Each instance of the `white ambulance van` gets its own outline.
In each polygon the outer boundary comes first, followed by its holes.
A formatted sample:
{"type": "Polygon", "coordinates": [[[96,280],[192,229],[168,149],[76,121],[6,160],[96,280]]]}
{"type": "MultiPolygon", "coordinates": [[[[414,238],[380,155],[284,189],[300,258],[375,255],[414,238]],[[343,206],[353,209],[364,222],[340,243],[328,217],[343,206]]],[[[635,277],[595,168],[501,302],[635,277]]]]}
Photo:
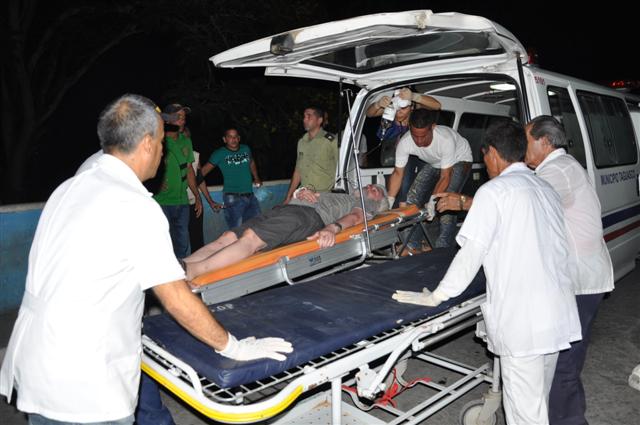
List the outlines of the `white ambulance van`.
{"type": "Polygon", "coordinates": [[[367,162],[361,173],[365,181],[383,183],[393,169],[388,158],[380,158],[380,143],[374,135],[380,118],[366,118],[365,110],[382,95],[390,95],[396,89],[409,86],[413,91],[435,96],[443,105],[440,123],[455,128],[470,141],[474,155],[474,170],[465,190],[471,194],[486,178],[479,150],[483,133],[493,119],[506,116],[523,123],[538,115],[553,115],[563,123],[569,139],[569,151],[585,168],[593,181],[602,204],[602,220],[617,279],[633,269],[640,247],[640,161],[638,151],[640,135],[640,97],[635,96],[528,65],[527,51],[513,34],[498,24],[482,17],[453,13],[434,13],[428,10],[370,15],[303,28],[261,39],[223,52],[210,58],[218,67],[266,67],[266,75],[317,79],[335,81],[342,88],[357,86],[359,90],[354,98],[343,96],[349,115],[340,143],[340,161],[336,176],[336,188],[345,188],[355,175],[354,142],[365,135],[367,142],[367,162]]]}

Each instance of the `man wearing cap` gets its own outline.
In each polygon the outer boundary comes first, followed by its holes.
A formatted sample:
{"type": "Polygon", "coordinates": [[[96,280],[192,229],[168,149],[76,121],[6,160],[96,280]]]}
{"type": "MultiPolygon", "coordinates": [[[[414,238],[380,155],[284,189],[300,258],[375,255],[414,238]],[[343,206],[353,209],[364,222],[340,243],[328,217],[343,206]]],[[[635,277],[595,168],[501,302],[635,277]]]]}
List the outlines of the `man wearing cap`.
{"type": "Polygon", "coordinates": [[[294,192],[300,185],[318,192],[326,192],[331,190],[334,185],[339,152],[335,136],[323,129],[324,112],[321,108],[313,106],[304,110],[303,123],[306,133],[298,142],[297,149],[297,159],[295,169],[290,184],[285,203],[291,200],[294,192]]]}
{"type": "Polygon", "coordinates": [[[225,219],[229,229],[235,228],[244,222],[260,214],[260,207],[252,189],[252,181],[259,188],[262,184],[257,172],[257,168],[248,145],[240,144],[240,136],[236,128],[230,127],[224,132],[223,141],[225,146],[214,151],[210,157],[208,163],[203,166],[201,171],[204,177],[217,166],[222,171],[224,182],[223,190],[224,212],[225,219]]]}
{"type": "MultiPolygon", "coordinates": [[[[185,127],[187,113],[190,113],[191,109],[179,104],[170,104],[163,111],[166,118],[165,131],[165,147],[166,151],[164,162],[165,167],[163,180],[159,192],[153,196],[160,205],[169,222],[171,237],[176,258],[183,258],[189,255],[189,233],[188,229],[189,217],[189,201],[187,193],[187,187],[194,193],[198,193],[195,174],[191,165],[195,160],[193,152],[192,142],[188,131],[185,127]]],[[[202,203],[199,197],[196,197],[194,206],[197,217],[202,213],[202,203]]]]}

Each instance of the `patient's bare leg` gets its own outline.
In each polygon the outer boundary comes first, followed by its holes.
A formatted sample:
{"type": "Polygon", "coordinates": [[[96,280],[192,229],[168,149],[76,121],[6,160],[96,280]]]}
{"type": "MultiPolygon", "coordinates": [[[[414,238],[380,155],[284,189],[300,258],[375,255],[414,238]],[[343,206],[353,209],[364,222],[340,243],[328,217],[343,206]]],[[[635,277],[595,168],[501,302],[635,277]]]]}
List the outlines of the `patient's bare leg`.
{"type": "Polygon", "coordinates": [[[235,233],[230,231],[225,231],[219,238],[212,242],[204,246],[189,256],[183,259],[185,263],[193,263],[202,261],[208,258],[222,249],[233,243],[237,241],[238,239],[235,233]]]}
{"type": "Polygon", "coordinates": [[[199,262],[187,262],[187,280],[191,280],[199,275],[216,270],[237,262],[250,256],[267,245],[265,242],[257,236],[253,230],[247,229],[243,234],[241,238],[220,250],[211,256],[199,262]]]}

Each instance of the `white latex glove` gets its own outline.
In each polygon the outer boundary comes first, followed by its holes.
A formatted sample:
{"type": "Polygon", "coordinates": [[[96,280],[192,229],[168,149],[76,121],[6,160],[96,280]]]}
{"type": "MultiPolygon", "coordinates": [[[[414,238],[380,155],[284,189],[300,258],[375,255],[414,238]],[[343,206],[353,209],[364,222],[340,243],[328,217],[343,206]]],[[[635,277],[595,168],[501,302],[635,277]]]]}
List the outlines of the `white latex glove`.
{"type": "Polygon", "coordinates": [[[421,99],[421,95],[418,93],[413,92],[408,88],[402,88],[401,90],[400,88],[398,95],[403,99],[415,102],[419,102],[421,99]]]}
{"type": "Polygon", "coordinates": [[[391,98],[388,96],[383,96],[383,97],[379,99],[376,103],[376,106],[381,109],[382,109],[386,108],[390,103],[391,105],[391,98]]]}
{"type": "Polygon", "coordinates": [[[433,292],[430,292],[427,288],[423,288],[422,292],[405,291],[397,290],[391,297],[401,303],[407,303],[432,307],[435,307],[450,298],[437,289],[433,292]]]}
{"type": "Polygon", "coordinates": [[[435,217],[436,211],[436,200],[435,196],[432,195],[429,200],[425,205],[426,211],[426,218],[428,221],[432,221],[435,217]]]}
{"type": "Polygon", "coordinates": [[[281,353],[290,353],[294,351],[291,343],[281,338],[272,337],[257,339],[253,336],[245,338],[239,341],[234,336],[229,333],[227,346],[221,351],[216,352],[226,357],[240,361],[245,361],[263,358],[269,358],[280,361],[284,361],[287,357],[281,353]]]}
{"type": "Polygon", "coordinates": [[[393,206],[395,202],[396,197],[392,196],[388,196],[387,198],[388,204],[389,202],[389,207],[390,209],[394,207],[393,206]]]}

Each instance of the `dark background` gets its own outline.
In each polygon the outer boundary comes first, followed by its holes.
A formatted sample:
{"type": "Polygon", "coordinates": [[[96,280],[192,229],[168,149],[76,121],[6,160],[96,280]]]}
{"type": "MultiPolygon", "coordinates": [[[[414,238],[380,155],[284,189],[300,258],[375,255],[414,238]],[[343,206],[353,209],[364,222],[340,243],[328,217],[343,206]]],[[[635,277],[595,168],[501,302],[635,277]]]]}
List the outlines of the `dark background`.
{"type": "MultiPolygon", "coordinates": [[[[483,16],[505,26],[528,48],[536,49],[541,67],[602,84],[619,79],[640,79],[637,40],[637,22],[628,2],[610,3],[597,8],[577,5],[567,10],[559,2],[405,1],[359,1],[339,2],[279,1],[248,2],[212,0],[192,1],[59,1],[11,0],[5,7],[9,14],[0,18],[2,26],[2,91],[2,135],[0,204],[45,200],[54,188],[71,175],[84,159],[100,148],[95,132],[98,114],[110,101],[127,92],[145,95],[161,105],[177,102],[190,106],[194,112],[187,117],[195,148],[205,161],[213,150],[222,145],[221,133],[228,124],[238,126],[244,143],[251,145],[262,180],[289,178],[294,166],[296,141],[302,134],[302,111],[308,104],[319,104],[330,111],[330,129],[335,131],[338,96],[336,84],[263,76],[263,70],[216,70],[208,59],[216,53],[252,40],[295,28],[372,13],[429,8],[435,12],[453,11],[483,16]],[[72,19],[65,21],[64,15],[78,10],[72,19]],[[20,25],[28,13],[31,17],[28,25],[20,25]],[[24,63],[36,64],[25,73],[24,63]],[[26,82],[31,90],[22,90],[26,82]]],[[[220,184],[220,175],[212,173],[208,184],[220,184]]]]}

